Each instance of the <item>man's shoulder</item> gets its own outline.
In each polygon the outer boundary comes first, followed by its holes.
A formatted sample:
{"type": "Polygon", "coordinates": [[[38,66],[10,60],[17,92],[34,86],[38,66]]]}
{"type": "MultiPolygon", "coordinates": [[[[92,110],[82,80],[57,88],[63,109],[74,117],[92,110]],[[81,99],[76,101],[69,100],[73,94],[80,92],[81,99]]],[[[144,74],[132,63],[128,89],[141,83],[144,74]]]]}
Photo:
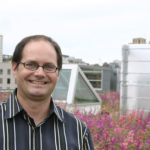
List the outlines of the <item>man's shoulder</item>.
{"type": "Polygon", "coordinates": [[[69,112],[57,105],[56,106],[57,108],[60,113],[62,118],[63,118],[64,122],[64,123],[69,124],[79,124],[84,127],[87,128],[87,126],[82,120],[77,117],[75,116],[77,115],[72,114],[74,113],[69,112]]]}
{"type": "Polygon", "coordinates": [[[8,100],[7,98],[7,100],[0,102],[0,109],[2,109],[2,107],[5,107],[8,100]]]}

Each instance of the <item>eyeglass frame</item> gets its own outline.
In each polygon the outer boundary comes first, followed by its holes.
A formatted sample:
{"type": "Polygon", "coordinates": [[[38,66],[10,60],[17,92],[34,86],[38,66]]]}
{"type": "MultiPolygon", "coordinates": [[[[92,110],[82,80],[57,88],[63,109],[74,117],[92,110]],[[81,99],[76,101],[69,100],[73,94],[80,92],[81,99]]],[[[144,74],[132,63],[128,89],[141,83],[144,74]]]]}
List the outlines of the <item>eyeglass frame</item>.
{"type": "Polygon", "coordinates": [[[31,71],[35,71],[38,70],[39,67],[42,67],[44,72],[49,73],[54,73],[58,70],[60,69],[54,65],[52,66],[55,67],[55,70],[49,71],[44,69],[44,67],[48,64],[42,65],[42,66],[37,63],[33,62],[35,63],[31,62],[18,62],[16,68],[19,64],[23,64],[24,68],[31,71]],[[31,64],[38,65],[34,68],[36,69],[34,69],[29,68],[31,69],[27,68],[27,64],[31,64]]]}

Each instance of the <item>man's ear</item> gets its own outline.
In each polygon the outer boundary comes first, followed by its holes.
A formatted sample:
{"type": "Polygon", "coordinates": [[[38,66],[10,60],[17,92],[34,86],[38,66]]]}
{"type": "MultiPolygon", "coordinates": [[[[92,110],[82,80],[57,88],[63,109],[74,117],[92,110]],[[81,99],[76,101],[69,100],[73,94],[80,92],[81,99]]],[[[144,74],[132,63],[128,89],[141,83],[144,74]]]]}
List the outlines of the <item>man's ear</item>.
{"type": "Polygon", "coordinates": [[[16,77],[17,65],[17,63],[16,62],[12,62],[12,68],[13,76],[16,77]]]}

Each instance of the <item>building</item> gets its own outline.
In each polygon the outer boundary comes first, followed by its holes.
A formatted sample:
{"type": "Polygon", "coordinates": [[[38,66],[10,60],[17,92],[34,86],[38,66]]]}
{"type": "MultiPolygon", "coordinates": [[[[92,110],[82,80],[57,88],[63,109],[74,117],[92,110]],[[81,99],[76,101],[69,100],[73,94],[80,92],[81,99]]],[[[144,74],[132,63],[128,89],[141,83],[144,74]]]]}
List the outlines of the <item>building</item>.
{"type": "Polygon", "coordinates": [[[139,111],[143,113],[150,113],[150,66],[150,44],[135,44],[131,43],[133,44],[127,44],[122,47],[122,64],[121,71],[120,90],[120,109],[122,113],[139,111]]]}
{"type": "Polygon", "coordinates": [[[119,75],[119,71],[117,70],[120,70],[119,66],[115,63],[111,63],[109,67],[105,67],[89,65],[80,65],[81,70],[83,71],[85,75],[92,85],[97,92],[106,91],[119,91],[119,78],[120,80],[119,75]]]}
{"type": "Polygon", "coordinates": [[[63,64],[88,64],[83,61],[81,61],[83,60],[78,58],[67,56],[69,55],[63,55],[63,64]]]}
{"type": "Polygon", "coordinates": [[[7,62],[0,63],[0,89],[4,91],[8,90],[12,90],[16,87],[16,83],[12,73],[11,66],[11,61],[7,61],[7,62]]]}
{"type": "Polygon", "coordinates": [[[7,55],[3,55],[3,37],[4,36],[0,35],[0,87],[1,91],[6,91],[10,90],[8,91],[12,90],[16,87],[16,83],[12,73],[11,66],[11,62],[10,60],[11,56],[7,55]]]}
{"type": "Polygon", "coordinates": [[[134,38],[132,42],[132,44],[146,44],[146,39],[144,38],[134,38]]]}

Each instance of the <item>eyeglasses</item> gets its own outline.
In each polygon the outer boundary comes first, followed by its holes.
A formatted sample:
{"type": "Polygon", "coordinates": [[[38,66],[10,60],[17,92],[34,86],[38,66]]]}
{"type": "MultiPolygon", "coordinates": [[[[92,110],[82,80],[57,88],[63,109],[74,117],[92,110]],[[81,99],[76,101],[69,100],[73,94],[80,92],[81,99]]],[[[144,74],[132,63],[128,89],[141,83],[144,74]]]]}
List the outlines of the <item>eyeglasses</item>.
{"type": "Polygon", "coordinates": [[[38,69],[40,67],[42,67],[44,71],[44,72],[49,73],[53,73],[57,71],[58,69],[59,68],[51,64],[46,64],[42,66],[39,65],[39,64],[32,62],[20,62],[16,65],[23,64],[24,67],[29,70],[34,71],[38,69]]]}

